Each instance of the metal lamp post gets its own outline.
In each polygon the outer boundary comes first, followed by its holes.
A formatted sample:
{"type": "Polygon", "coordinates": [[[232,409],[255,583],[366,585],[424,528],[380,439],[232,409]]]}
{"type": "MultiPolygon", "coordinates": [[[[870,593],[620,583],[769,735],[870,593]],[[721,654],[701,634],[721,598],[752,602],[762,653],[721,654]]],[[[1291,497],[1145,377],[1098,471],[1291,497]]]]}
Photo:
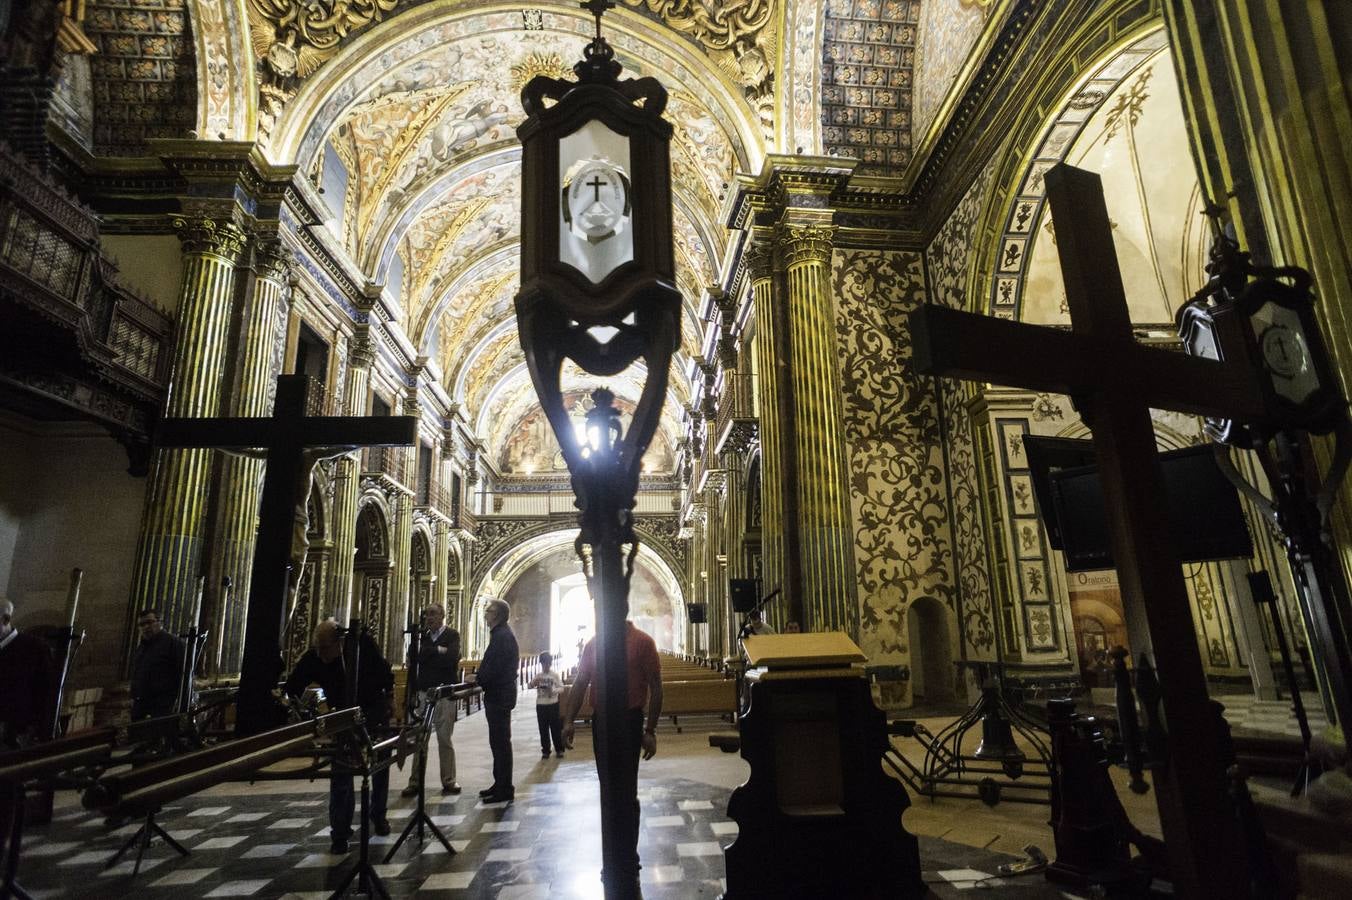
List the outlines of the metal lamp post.
{"type": "Polygon", "coordinates": [[[594,0],[580,5],[596,17],[596,34],[575,67],[576,82],[537,75],[521,91],[526,119],[520,127],[523,179],[521,288],[515,302],[521,343],[534,386],[571,472],[581,528],[576,544],[597,612],[597,704],[595,721],[602,818],[603,879],[607,899],[638,896],[638,864],[619,819],[636,798],[617,790],[615,763],[625,744],[620,730],[627,704],[625,628],[629,580],[637,547],[632,518],[643,456],[657,428],[679,330],[680,296],[675,287],[669,146],[672,128],[662,117],[668,94],[656,78],[619,79],[621,67],[601,33],[601,15],[614,3],[594,0]],[[596,390],[587,419],[588,447],[578,440],[563,400],[561,377],[565,359],[596,376],[615,376],[641,360],[646,367],[646,381],[626,433],[609,390],[596,390]]]}

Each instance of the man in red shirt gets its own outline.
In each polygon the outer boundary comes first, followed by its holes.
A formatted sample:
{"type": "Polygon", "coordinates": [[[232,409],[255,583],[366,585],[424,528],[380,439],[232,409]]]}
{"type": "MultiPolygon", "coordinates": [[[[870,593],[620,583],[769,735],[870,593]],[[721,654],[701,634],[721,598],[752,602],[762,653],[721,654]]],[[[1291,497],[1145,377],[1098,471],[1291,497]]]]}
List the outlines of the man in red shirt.
{"type": "MultiPolygon", "coordinates": [[[[621,883],[630,880],[637,881],[638,865],[637,845],[639,832],[639,803],[637,799],[637,779],[640,750],[645,761],[656,754],[656,727],[661,714],[663,700],[660,659],[653,639],[626,620],[627,707],[619,729],[625,744],[616,766],[616,791],[622,797],[633,799],[624,805],[625,816],[622,824],[629,839],[625,846],[632,847],[632,864],[623,872],[602,874],[603,881],[621,883]],[[647,709],[645,722],[644,716],[645,700],[647,709]]],[[[593,688],[596,670],[596,643],[594,638],[583,648],[575,680],[571,686],[562,710],[563,735],[566,746],[572,749],[574,736],[574,721],[586,696],[595,711],[598,699],[593,688]]],[[[593,743],[597,733],[593,730],[593,743]]]]}

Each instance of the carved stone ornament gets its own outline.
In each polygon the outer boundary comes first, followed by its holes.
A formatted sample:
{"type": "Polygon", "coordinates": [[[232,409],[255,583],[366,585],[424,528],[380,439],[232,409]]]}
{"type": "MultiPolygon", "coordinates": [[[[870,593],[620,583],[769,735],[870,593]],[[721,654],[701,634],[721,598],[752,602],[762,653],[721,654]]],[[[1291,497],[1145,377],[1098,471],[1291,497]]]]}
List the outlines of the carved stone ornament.
{"type": "Polygon", "coordinates": [[[773,62],[777,55],[775,4],[770,0],[742,0],[726,3],[690,2],[686,0],[622,0],[626,6],[647,11],[657,16],[672,29],[691,38],[701,46],[714,62],[742,87],[747,98],[757,110],[764,125],[771,124],[773,113],[774,77],[773,62]]]}
{"type": "Polygon", "coordinates": [[[172,226],[178,234],[185,252],[216,255],[233,264],[237,261],[245,245],[246,237],[243,231],[231,222],[203,217],[182,217],[176,216],[171,219],[172,226]]]}
{"type": "Polygon", "coordinates": [[[787,224],[780,227],[779,236],[787,267],[809,263],[830,264],[835,226],[814,224],[804,225],[787,224]]]}
{"type": "Polygon", "coordinates": [[[729,452],[745,456],[758,442],[759,420],[747,418],[737,418],[730,422],[718,452],[729,452]]]}
{"type": "Polygon", "coordinates": [[[371,336],[369,326],[358,325],[351,341],[349,353],[349,364],[354,369],[370,368],[374,361],[375,354],[374,343],[371,336]]]}
{"type": "Polygon", "coordinates": [[[773,249],[764,243],[748,244],[744,252],[744,256],[748,272],[753,281],[768,279],[773,275],[773,249]]]}
{"type": "Polygon", "coordinates": [[[284,285],[289,281],[292,270],[294,256],[291,250],[280,240],[274,239],[259,239],[255,247],[255,267],[258,277],[284,285]]]}

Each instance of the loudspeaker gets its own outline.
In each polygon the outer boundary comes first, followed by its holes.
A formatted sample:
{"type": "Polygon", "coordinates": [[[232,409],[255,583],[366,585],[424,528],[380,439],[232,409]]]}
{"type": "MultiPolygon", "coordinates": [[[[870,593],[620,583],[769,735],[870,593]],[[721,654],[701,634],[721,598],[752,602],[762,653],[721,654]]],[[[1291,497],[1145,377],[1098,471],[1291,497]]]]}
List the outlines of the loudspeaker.
{"type": "Polygon", "coordinates": [[[689,603],[686,605],[689,621],[693,624],[705,624],[707,621],[707,605],[702,603],[689,603]]]}
{"type": "Polygon", "coordinates": [[[751,611],[756,605],[758,599],[757,592],[757,584],[755,579],[729,579],[729,594],[734,612],[746,613],[751,611]]]}

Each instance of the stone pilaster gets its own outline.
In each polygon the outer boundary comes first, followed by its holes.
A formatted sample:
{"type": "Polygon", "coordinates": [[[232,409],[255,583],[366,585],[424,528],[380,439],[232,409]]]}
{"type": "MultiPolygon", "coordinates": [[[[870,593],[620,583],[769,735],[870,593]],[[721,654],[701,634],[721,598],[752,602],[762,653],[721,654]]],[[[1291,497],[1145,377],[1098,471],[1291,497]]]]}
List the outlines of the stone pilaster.
{"type": "MultiPolygon", "coordinates": [[[[216,642],[215,671],[219,674],[238,672],[240,663],[264,467],[262,460],[227,454],[222,460],[216,515],[216,554],[212,561],[208,590],[219,601],[221,577],[230,577],[233,586],[226,607],[214,609],[210,627],[216,642]]],[[[270,417],[284,350],[291,258],[291,253],[279,240],[260,240],[254,248],[255,277],[252,298],[244,316],[236,357],[238,361],[236,389],[227,406],[232,417],[270,417]]],[[[319,593],[312,584],[311,595],[319,593]]]]}
{"type": "MultiPolygon", "coordinates": [[[[183,244],[183,276],[176,330],[173,365],[165,413],[169,417],[210,417],[219,415],[232,305],[236,287],[236,264],[245,243],[245,234],[231,222],[208,218],[175,218],[172,222],[183,244]]],[[[207,508],[213,449],[168,449],[156,453],[140,535],[131,592],[131,614],[145,607],[158,608],[169,630],[178,631],[186,627],[194,603],[197,578],[204,573],[203,549],[207,524],[207,508]]]]}
{"type": "Polygon", "coordinates": [[[786,472],[784,455],[786,426],[790,425],[786,401],[781,388],[788,363],[786,335],[781,335],[774,300],[773,250],[766,235],[753,234],[753,238],[760,238],[747,249],[747,262],[750,275],[756,325],[756,348],[760,401],[762,512],[762,555],[763,589],[765,594],[779,587],[787,595],[792,593],[785,560],[787,524],[785,514],[786,472]]]}
{"type": "MultiPolygon", "coordinates": [[[[352,604],[356,527],[359,507],[361,465],[359,456],[347,455],[336,460],[334,475],[333,539],[334,543],[333,578],[333,600],[335,617],[340,623],[349,621],[353,612],[352,604]]],[[[365,416],[371,368],[374,360],[374,349],[369,325],[359,325],[350,344],[350,352],[343,394],[342,415],[365,416]]]]}
{"type": "Polygon", "coordinates": [[[432,590],[432,602],[441,604],[447,611],[447,623],[452,621],[448,598],[449,576],[452,534],[450,524],[443,519],[436,519],[434,538],[435,538],[433,571],[436,577],[432,590]]]}
{"type": "Polygon", "coordinates": [[[406,491],[398,491],[393,500],[391,535],[391,578],[387,599],[387,612],[383,644],[388,658],[397,659],[402,657],[402,651],[389,656],[402,646],[401,633],[407,621],[411,579],[411,554],[414,496],[406,491]]]}
{"type": "Polygon", "coordinates": [[[780,248],[785,258],[785,300],[788,312],[797,495],[796,523],[802,563],[802,599],[805,615],[804,630],[821,631],[839,630],[857,636],[859,619],[855,591],[856,575],[853,558],[852,515],[848,491],[848,471],[842,432],[841,388],[838,367],[834,304],[829,281],[834,228],[828,225],[810,222],[785,224],[779,229],[780,248]]]}

